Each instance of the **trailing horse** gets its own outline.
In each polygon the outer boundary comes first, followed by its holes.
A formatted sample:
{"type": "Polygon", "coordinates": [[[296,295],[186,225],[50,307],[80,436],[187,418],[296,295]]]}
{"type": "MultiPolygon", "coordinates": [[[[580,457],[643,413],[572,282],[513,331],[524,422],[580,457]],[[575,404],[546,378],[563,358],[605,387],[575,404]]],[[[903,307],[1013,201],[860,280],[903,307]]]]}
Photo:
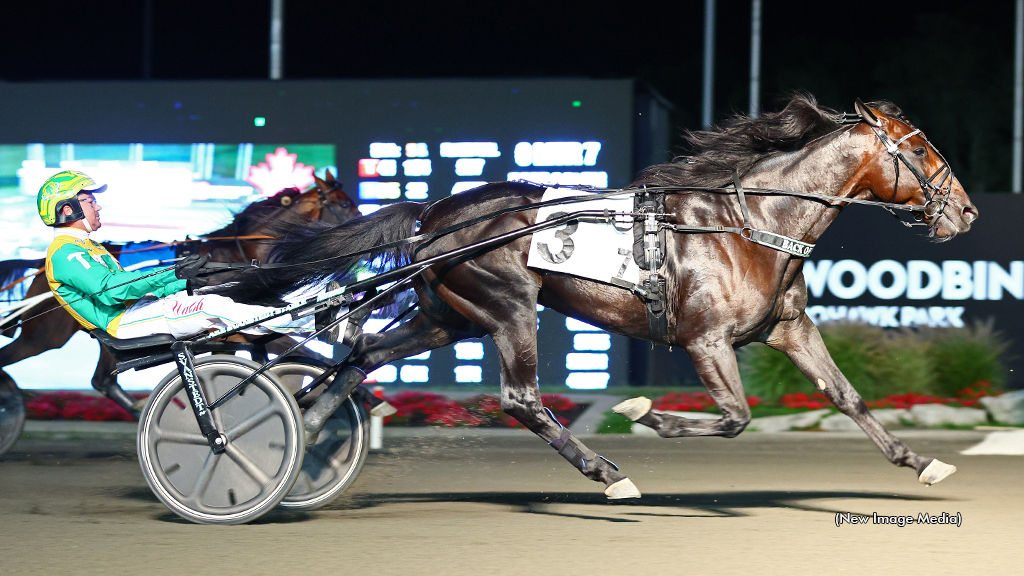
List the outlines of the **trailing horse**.
{"type": "MultiPolygon", "coordinates": [[[[208,254],[213,262],[249,262],[254,259],[265,262],[271,245],[268,241],[275,232],[275,226],[284,223],[298,224],[316,221],[338,224],[359,215],[355,204],[342,189],[341,185],[328,171],[325,181],[317,178],[315,187],[304,192],[294,188],[285,189],[268,198],[251,204],[234,216],[231,224],[196,239],[174,243],[178,253],[193,252],[203,255],[208,254]]],[[[0,376],[7,377],[2,368],[22,360],[62,346],[79,330],[83,329],[71,315],[65,312],[39,315],[54,306],[53,300],[44,297],[51,293],[44,274],[37,274],[24,295],[25,299],[42,296],[44,300],[17,315],[21,329],[16,339],[0,349],[0,376]]],[[[135,400],[121,389],[112,373],[116,360],[102,347],[92,381],[93,387],[126,408],[141,408],[135,400]]],[[[42,267],[42,260],[0,262],[0,275],[6,274],[8,280],[20,278],[26,269],[42,267]]],[[[14,337],[15,318],[6,318],[5,335],[14,337]]],[[[104,244],[115,257],[120,255],[121,245],[104,244]]],[[[213,277],[229,278],[230,271],[213,277]]]]}
{"type": "Polygon", "coordinates": [[[644,200],[663,192],[654,209],[631,214],[644,222],[643,236],[665,234],[653,264],[647,261],[647,283],[633,290],[527,266],[531,236],[514,233],[536,223],[536,210],[546,189],[522,181],[489,184],[428,205],[400,203],[332,228],[298,226],[275,246],[272,257],[281,267],[250,272],[222,292],[245,301],[279,296],[302,284],[330,278],[348,281],[359,263],[390,258],[395,264],[441,258],[412,281],[421,306],[415,318],[387,333],[363,335],[356,343],[350,363],[303,417],[308,436],[315,436],[323,420],[370,371],[393,361],[469,338],[491,336],[500,359],[501,407],[552,446],[587,477],[605,484],[608,498],[638,497],[640,492],[615,466],[586,447],[543,409],[537,384],[537,303],[614,333],[680,347],[689,354],[702,381],[723,414],[716,420],[696,420],[651,410],[651,401],[641,397],[621,403],[615,410],[665,436],[737,436],[752,418],[740,378],[734,349],[758,340],[786,354],[838,409],[856,421],[893,465],[911,467],[921,483],[935,484],[956,468],[913,452],[879,423],[830,357],[814,324],[804,311],[808,300],[801,266],[810,249],[847,204],[861,201],[916,212],[937,241],[968,231],[978,212],[938,152],[892,103],[857,104],[857,115],[842,115],[819,106],[810,95],[796,95],[782,111],[755,118],[739,117],[714,130],[689,134],[694,155],[645,169],[631,188],[644,200]],[[500,246],[448,256],[452,251],[507,233],[500,246]],[[402,241],[413,236],[419,223],[419,241],[402,241]],[[657,296],[663,321],[651,303],[657,296]],[[424,235],[444,230],[444,234],[424,240],[424,235]]]}

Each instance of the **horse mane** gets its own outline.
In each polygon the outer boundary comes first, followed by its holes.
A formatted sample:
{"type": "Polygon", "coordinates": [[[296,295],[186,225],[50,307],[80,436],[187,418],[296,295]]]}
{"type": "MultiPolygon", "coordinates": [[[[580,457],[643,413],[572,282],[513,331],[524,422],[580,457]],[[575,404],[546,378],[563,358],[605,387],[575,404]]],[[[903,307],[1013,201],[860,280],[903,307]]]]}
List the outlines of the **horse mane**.
{"type": "Polygon", "coordinates": [[[229,237],[243,235],[265,219],[275,210],[289,206],[303,193],[299,188],[286,188],[267,198],[250,204],[234,215],[232,222],[220,229],[202,235],[202,237],[229,237]],[[291,199],[283,205],[282,201],[285,197],[291,199]]]}
{"type": "MultiPolygon", "coordinates": [[[[812,140],[835,131],[841,126],[842,114],[818,104],[814,96],[804,92],[794,93],[782,111],[765,113],[756,118],[738,114],[709,130],[687,131],[684,136],[691,153],[677,157],[668,163],[651,166],[640,172],[632,186],[666,186],[721,187],[731,182],[734,168],[742,175],[760,161],[775,154],[799,150],[812,140]]],[[[902,119],[902,111],[892,103],[881,101],[869,104],[887,115],[902,119]]]]}

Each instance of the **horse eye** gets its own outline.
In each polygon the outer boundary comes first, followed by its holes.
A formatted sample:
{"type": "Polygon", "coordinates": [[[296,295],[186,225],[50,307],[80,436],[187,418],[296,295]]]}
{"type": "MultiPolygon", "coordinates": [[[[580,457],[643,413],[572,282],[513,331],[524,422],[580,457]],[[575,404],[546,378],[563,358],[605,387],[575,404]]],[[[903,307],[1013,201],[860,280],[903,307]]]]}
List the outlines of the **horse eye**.
{"type": "Polygon", "coordinates": [[[927,151],[925,147],[919,147],[915,149],[914,148],[913,153],[918,157],[923,157],[926,155],[927,151]]]}

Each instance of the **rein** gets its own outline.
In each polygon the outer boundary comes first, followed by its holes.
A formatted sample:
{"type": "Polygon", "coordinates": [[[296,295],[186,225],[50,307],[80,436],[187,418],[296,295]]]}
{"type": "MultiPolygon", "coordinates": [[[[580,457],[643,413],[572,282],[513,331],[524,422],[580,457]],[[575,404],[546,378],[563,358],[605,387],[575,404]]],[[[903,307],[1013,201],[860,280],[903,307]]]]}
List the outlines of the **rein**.
{"type": "Polygon", "coordinates": [[[176,241],[130,250],[117,252],[120,254],[125,254],[141,252],[159,249],[184,244],[188,244],[199,243],[209,241],[229,241],[252,240],[263,240],[276,239],[276,237],[264,235],[249,235],[245,236],[233,236],[201,238],[176,241]]]}
{"type": "MultiPolygon", "coordinates": [[[[733,194],[738,193],[734,187],[665,186],[647,186],[636,188],[604,189],[551,185],[550,188],[563,188],[592,192],[588,194],[545,201],[502,209],[432,232],[420,234],[367,249],[296,264],[280,263],[268,263],[251,266],[268,269],[284,268],[342,260],[425,241],[423,245],[417,247],[417,253],[438,238],[503,215],[538,209],[549,206],[578,203],[640,192],[662,192],[670,194],[680,194],[694,192],[707,192],[733,194]]],[[[749,194],[790,196],[837,203],[847,203],[878,206],[887,209],[911,212],[924,212],[925,206],[899,204],[877,200],[869,200],[854,198],[842,198],[825,194],[765,188],[744,188],[744,192],[749,194]]],[[[720,226],[706,227],[667,225],[680,232],[738,232],[742,230],[720,226]]],[[[758,239],[767,239],[760,235],[781,236],[771,232],[759,231],[758,239]]],[[[543,185],[523,180],[516,181],[541,187],[543,185]]],[[[429,210],[438,200],[425,207],[423,213],[429,210]]],[[[776,247],[778,243],[769,240],[771,246],[776,247]]],[[[667,216],[675,214],[659,214],[659,216],[667,216]]]]}

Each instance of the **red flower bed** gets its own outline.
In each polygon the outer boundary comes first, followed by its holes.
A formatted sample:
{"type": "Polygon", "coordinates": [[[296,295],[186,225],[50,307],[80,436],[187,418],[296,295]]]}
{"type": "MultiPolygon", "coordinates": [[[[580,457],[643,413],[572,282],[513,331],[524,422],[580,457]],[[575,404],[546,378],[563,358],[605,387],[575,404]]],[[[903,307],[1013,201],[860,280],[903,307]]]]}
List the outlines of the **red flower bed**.
{"type": "MultiPolygon", "coordinates": [[[[461,402],[453,400],[439,394],[414,391],[405,391],[385,398],[398,410],[396,414],[385,419],[385,424],[409,426],[418,426],[429,425],[450,427],[465,426],[488,427],[524,427],[518,421],[503,412],[496,397],[484,394],[473,396],[461,402]]],[[[567,426],[571,420],[569,416],[576,416],[583,408],[562,395],[545,394],[540,397],[545,407],[551,409],[560,423],[567,426]]]]}
{"type": "MultiPolygon", "coordinates": [[[[133,421],[132,416],[117,404],[105,397],[91,395],[75,392],[52,392],[39,395],[25,402],[26,417],[32,419],[70,419],[92,421],[133,421]]],[[[144,394],[136,397],[146,397],[144,394]]]]}
{"type": "Polygon", "coordinates": [[[793,393],[785,395],[778,401],[778,405],[788,408],[798,408],[810,410],[822,409],[826,406],[831,406],[831,403],[825,395],[819,392],[809,395],[802,393],[793,393]]]}
{"type": "Polygon", "coordinates": [[[976,406],[980,398],[987,396],[996,396],[1001,393],[993,393],[991,389],[991,383],[986,381],[980,381],[959,391],[956,398],[940,398],[927,395],[910,393],[902,395],[891,395],[879,400],[865,402],[869,408],[898,408],[909,409],[916,404],[942,404],[951,406],[972,407],[976,406]]]}
{"type": "Polygon", "coordinates": [[[962,390],[957,393],[959,403],[963,406],[975,406],[981,397],[997,395],[992,392],[992,384],[987,381],[979,381],[973,385],[962,390]]]}
{"type": "MultiPolygon", "coordinates": [[[[509,427],[524,427],[517,421],[503,412],[496,397],[484,394],[477,395],[461,402],[431,392],[405,391],[385,398],[398,410],[396,414],[385,419],[385,423],[393,425],[456,427],[460,426],[509,427]]],[[[74,392],[52,392],[39,395],[26,402],[26,417],[33,419],[74,419],[94,421],[133,421],[132,417],[114,402],[104,397],[74,392]]],[[[541,398],[544,406],[550,409],[562,425],[568,425],[586,406],[574,404],[568,397],[555,394],[543,394],[541,398]]],[[[144,398],[144,393],[135,397],[144,398]]]]}
{"type": "MultiPolygon", "coordinates": [[[[669,393],[653,401],[653,409],[665,411],[709,411],[717,407],[710,395],[704,392],[687,392],[685,393],[669,393]]],[[[762,404],[761,399],[755,396],[749,396],[747,399],[748,405],[752,407],[762,404]]]]}
{"type": "MultiPolygon", "coordinates": [[[[958,392],[957,398],[940,398],[923,394],[911,393],[896,395],[890,395],[884,398],[864,402],[870,408],[899,408],[908,409],[917,404],[943,404],[953,406],[971,407],[976,405],[981,397],[999,395],[991,390],[991,382],[980,381],[958,392]]],[[[687,393],[670,393],[653,401],[653,409],[668,411],[699,411],[704,412],[713,410],[716,406],[709,394],[702,392],[689,392],[687,393]]],[[[787,394],[773,404],[764,402],[756,396],[747,397],[748,404],[752,407],[760,405],[771,405],[794,409],[814,410],[833,406],[831,402],[823,393],[815,392],[811,394],[801,393],[787,394]]]]}

